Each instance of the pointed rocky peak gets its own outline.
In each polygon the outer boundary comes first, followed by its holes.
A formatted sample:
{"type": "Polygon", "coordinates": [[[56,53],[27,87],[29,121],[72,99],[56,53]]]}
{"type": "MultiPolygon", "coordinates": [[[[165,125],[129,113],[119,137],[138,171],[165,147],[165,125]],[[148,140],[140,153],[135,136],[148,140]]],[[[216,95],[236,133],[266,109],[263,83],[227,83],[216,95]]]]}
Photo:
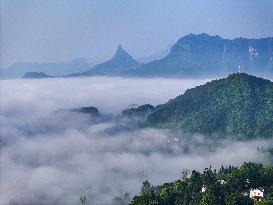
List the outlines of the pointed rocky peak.
{"type": "Polygon", "coordinates": [[[122,49],[122,45],[120,44],[119,43],[117,51],[125,51],[122,49]]]}
{"type": "Polygon", "coordinates": [[[118,48],[117,48],[113,57],[117,55],[124,54],[122,53],[127,53],[128,54],[122,47],[121,45],[118,45],[118,48]]]}
{"type": "Polygon", "coordinates": [[[110,61],[114,63],[117,63],[122,65],[124,64],[129,66],[133,65],[137,65],[138,64],[136,60],[134,60],[134,59],[127,51],[123,49],[121,45],[119,45],[114,55],[110,61]]]}
{"type": "Polygon", "coordinates": [[[92,71],[92,73],[103,75],[106,75],[120,73],[123,69],[134,68],[139,65],[137,61],[124,50],[121,45],[119,45],[113,57],[109,60],[103,63],[96,65],[92,71]]]}
{"type": "Polygon", "coordinates": [[[119,45],[112,59],[119,58],[123,58],[121,59],[128,58],[129,58],[133,60],[133,57],[130,55],[129,54],[126,50],[123,49],[121,45],[119,45]]]}

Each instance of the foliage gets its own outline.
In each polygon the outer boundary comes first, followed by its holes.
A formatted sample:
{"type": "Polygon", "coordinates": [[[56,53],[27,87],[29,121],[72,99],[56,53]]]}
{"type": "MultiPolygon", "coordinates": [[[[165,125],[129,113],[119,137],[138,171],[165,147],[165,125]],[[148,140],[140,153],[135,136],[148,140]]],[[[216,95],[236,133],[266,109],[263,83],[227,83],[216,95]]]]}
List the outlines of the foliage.
{"type": "MultiPolygon", "coordinates": [[[[190,177],[184,177],[183,180],[179,180],[161,185],[156,187],[153,186],[146,180],[143,184],[140,195],[134,197],[130,204],[131,205],[150,205],[154,204],[159,205],[231,205],[254,205],[254,201],[248,197],[250,188],[257,188],[262,187],[266,190],[266,194],[269,198],[273,196],[273,167],[264,167],[260,164],[250,163],[245,163],[240,167],[235,167],[231,166],[225,167],[222,166],[218,171],[207,168],[201,173],[194,170],[191,173],[190,177]],[[206,188],[206,192],[201,192],[203,185],[206,188]]],[[[257,204],[261,205],[266,204],[270,204],[270,200],[266,201],[257,204]]]]}
{"type": "Polygon", "coordinates": [[[140,106],[139,106],[135,108],[133,108],[127,109],[122,111],[122,115],[129,117],[138,116],[146,116],[151,113],[154,109],[154,106],[153,106],[149,104],[145,104],[140,106]]]}
{"type": "Polygon", "coordinates": [[[80,197],[80,200],[82,204],[85,204],[87,199],[88,198],[84,195],[85,196],[80,197]]]}
{"type": "Polygon", "coordinates": [[[253,205],[272,205],[273,203],[273,199],[268,199],[270,200],[259,201],[255,202],[255,204],[253,205]]]}

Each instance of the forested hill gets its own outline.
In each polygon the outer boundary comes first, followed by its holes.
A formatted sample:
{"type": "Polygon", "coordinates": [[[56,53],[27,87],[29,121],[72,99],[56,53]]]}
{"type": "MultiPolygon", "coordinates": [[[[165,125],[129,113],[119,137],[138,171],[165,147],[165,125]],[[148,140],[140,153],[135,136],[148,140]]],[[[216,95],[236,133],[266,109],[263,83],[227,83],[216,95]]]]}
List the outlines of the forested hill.
{"type": "Polygon", "coordinates": [[[202,173],[193,170],[192,172],[184,171],[181,179],[170,183],[166,183],[160,186],[153,186],[147,181],[144,182],[139,196],[135,196],[129,205],[148,205],[152,204],[163,205],[195,205],[250,205],[273,205],[273,167],[266,168],[259,164],[249,163],[245,163],[240,167],[222,167],[217,171],[210,168],[205,169],[202,173]],[[264,190],[264,199],[261,203],[249,198],[249,193],[252,188],[259,188],[264,190]]]}
{"type": "Polygon", "coordinates": [[[155,127],[180,129],[186,132],[190,132],[206,134],[214,134],[214,133],[226,135],[236,136],[240,139],[248,139],[262,137],[273,138],[273,84],[271,81],[245,74],[245,73],[230,74],[227,78],[212,81],[206,84],[187,90],[184,94],[177,97],[162,105],[158,106],[147,118],[147,125],[155,127]]]}

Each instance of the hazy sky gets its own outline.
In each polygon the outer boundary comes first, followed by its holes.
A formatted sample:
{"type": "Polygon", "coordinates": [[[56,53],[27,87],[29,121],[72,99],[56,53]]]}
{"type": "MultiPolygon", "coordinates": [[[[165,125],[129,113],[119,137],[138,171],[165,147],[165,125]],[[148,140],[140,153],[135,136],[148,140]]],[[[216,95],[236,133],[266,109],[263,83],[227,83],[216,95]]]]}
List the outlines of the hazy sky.
{"type": "Polygon", "coordinates": [[[96,63],[111,57],[118,44],[122,44],[129,53],[135,57],[140,57],[148,55],[165,48],[168,44],[173,43],[180,37],[189,33],[198,33],[205,32],[211,34],[217,34],[226,38],[245,37],[258,37],[273,36],[273,0],[267,0],[167,0],[46,0],[1,0],[1,63],[5,66],[18,61],[57,62],[68,61],[74,58],[83,57],[92,63],[96,63]]]}

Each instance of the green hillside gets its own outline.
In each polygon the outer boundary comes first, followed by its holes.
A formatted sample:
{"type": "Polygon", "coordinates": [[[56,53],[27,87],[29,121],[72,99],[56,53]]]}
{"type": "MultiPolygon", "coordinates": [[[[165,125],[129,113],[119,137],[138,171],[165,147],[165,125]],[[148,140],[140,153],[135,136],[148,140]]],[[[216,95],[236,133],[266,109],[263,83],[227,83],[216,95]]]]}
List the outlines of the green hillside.
{"type": "Polygon", "coordinates": [[[130,204],[131,205],[150,205],[154,204],[159,205],[255,205],[260,205],[264,204],[268,205],[273,203],[273,167],[263,167],[262,165],[249,162],[250,163],[245,163],[240,167],[222,167],[217,171],[212,169],[211,167],[206,169],[202,172],[185,170],[182,174],[182,179],[169,183],[158,186],[152,186],[148,181],[144,181],[139,195],[134,197],[130,204]],[[249,192],[252,189],[260,188],[264,190],[264,197],[262,202],[258,202],[255,200],[249,198],[249,192]]]}
{"type": "Polygon", "coordinates": [[[267,137],[265,138],[273,137],[273,84],[271,81],[245,74],[245,73],[230,74],[227,78],[213,81],[203,85],[187,90],[184,94],[177,97],[162,105],[158,106],[147,118],[147,124],[150,126],[163,128],[180,129],[186,132],[190,132],[206,134],[210,135],[215,133],[219,134],[236,136],[243,139],[248,138],[267,137]]]}

